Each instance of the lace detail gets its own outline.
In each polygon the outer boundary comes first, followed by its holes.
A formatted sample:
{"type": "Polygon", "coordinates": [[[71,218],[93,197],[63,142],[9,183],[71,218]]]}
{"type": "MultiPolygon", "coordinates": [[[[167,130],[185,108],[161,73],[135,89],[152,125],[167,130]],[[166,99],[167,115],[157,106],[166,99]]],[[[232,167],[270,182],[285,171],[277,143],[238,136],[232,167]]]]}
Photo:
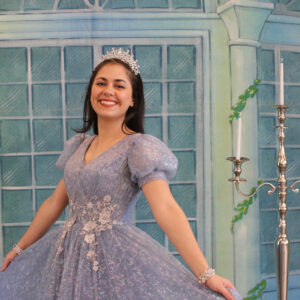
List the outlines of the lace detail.
{"type": "Polygon", "coordinates": [[[75,223],[82,223],[83,228],[80,234],[83,235],[83,240],[88,244],[89,248],[87,255],[87,258],[92,262],[94,272],[98,271],[99,267],[99,263],[96,258],[96,249],[97,243],[95,234],[108,229],[112,229],[113,225],[122,224],[122,223],[112,216],[119,204],[113,204],[111,195],[105,195],[101,200],[95,195],[89,199],[85,199],[84,204],[79,204],[75,201],[75,196],[71,196],[69,199],[70,205],[69,216],[68,220],[64,223],[64,227],[61,235],[58,241],[58,248],[53,263],[55,262],[64,249],[63,246],[64,241],[68,233],[75,223]]]}

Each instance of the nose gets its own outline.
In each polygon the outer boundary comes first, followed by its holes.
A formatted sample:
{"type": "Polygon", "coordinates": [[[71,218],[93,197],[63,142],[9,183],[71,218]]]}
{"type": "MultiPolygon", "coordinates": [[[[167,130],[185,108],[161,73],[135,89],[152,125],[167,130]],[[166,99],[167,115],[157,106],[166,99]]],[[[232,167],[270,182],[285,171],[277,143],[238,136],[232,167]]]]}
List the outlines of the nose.
{"type": "Polygon", "coordinates": [[[105,96],[112,96],[114,92],[113,93],[113,89],[112,86],[108,85],[107,85],[104,90],[103,93],[105,96]]]}

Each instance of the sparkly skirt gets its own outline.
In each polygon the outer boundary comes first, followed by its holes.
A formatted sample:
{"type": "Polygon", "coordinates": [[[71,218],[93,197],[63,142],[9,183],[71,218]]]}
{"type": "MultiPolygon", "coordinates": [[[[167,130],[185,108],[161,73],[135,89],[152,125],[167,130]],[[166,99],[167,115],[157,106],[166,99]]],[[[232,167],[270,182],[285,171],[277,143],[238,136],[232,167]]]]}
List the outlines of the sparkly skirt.
{"type": "MultiPolygon", "coordinates": [[[[199,284],[193,274],[156,241],[147,234],[135,226],[126,224],[114,224],[111,228],[98,232],[92,237],[88,238],[82,235],[83,225],[75,222],[66,233],[64,225],[54,228],[15,259],[4,272],[0,272],[0,300],[96,300],[148,300],[152,299],[158,300],[225,299],[218,294],[199,284]]],[[[241,299],[237,294],[236,299],[241,299]]]]}

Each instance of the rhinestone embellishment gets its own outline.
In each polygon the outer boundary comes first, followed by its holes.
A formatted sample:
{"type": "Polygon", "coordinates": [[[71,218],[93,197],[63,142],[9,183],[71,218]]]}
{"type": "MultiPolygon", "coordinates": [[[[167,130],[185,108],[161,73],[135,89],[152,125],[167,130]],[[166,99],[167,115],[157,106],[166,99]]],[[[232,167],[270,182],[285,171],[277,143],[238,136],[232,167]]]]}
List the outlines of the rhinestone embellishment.
{"type": "Polygon", "coordinates": [[[104,55],[103,54],[100,62],[102,62],[108,59],[116,58],[119,59],[129,65],[129,66],[133,72],[137,75],[140,73],[139,69],[139,65],[137,65],[137,61],[139,60],[134,60],[134,56],[129,53],[129,50],[125,51],[121,48],[120,47],[117,51],[115,48],[112,48],[112,51],[108,51],[107,54],[104,55]]]}

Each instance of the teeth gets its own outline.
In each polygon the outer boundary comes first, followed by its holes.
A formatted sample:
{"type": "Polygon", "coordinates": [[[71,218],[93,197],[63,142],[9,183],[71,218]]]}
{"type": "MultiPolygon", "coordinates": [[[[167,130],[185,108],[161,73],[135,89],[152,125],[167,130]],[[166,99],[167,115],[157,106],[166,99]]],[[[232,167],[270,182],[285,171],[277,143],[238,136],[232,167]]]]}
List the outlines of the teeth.
{"type": "Polygon", "coordinates": [[[115,102],[111,101],[101,100],[100,102],[104,104],[110,105],[115,104],[117,104],[115,102]]]}

